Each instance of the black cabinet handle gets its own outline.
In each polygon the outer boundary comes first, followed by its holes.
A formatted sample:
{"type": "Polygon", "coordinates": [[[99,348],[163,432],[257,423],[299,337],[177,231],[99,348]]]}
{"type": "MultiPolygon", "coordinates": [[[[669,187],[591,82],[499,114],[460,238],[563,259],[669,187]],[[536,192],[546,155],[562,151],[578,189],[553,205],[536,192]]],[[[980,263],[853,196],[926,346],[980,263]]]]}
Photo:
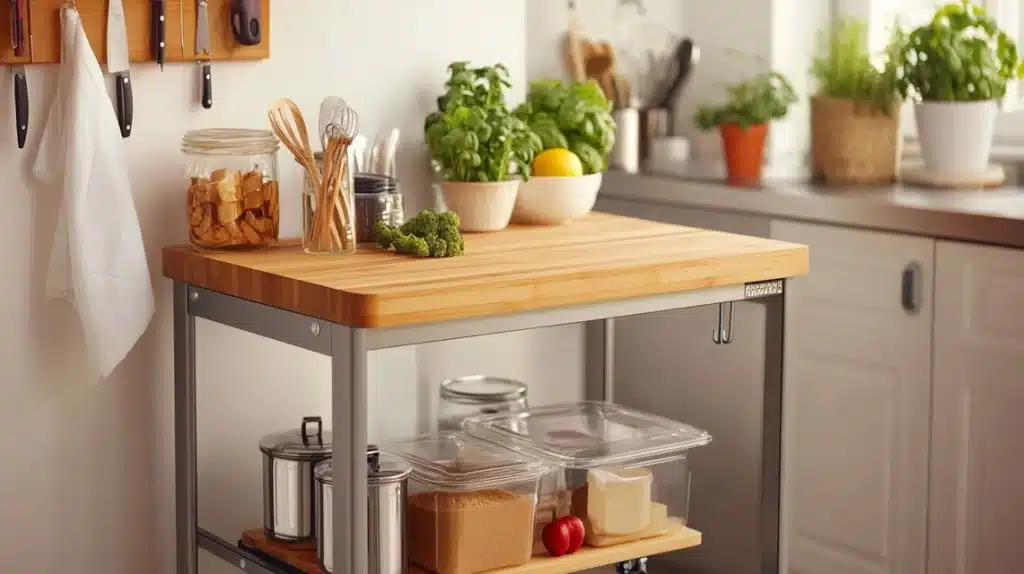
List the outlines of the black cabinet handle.
{"type": "Polygon", "coordinates": [[[909,314],[916,314],[920,312],[922,294],[921,275],[922,271],[919,262],[910,262],[904,269],[902,273],[901,298],[902,308],[909,314]]]}

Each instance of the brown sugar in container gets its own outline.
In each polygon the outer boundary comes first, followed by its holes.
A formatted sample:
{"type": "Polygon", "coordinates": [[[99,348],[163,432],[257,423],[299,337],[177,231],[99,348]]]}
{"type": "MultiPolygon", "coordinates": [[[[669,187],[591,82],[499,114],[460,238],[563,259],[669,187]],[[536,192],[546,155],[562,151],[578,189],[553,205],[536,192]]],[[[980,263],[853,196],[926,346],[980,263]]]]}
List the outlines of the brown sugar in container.
{"type": "Polygon", "coordinates": [[[386,450],[406,460],[412,468],[407,511],[407,542],[410,563],[438,574],[470,574],[525,564],[530,560],[532,553],[535,509],[540,479],[550,472],[550,467],[531,457],[452,431],[423,436],[404,443],[389,445],[386,450]]]}

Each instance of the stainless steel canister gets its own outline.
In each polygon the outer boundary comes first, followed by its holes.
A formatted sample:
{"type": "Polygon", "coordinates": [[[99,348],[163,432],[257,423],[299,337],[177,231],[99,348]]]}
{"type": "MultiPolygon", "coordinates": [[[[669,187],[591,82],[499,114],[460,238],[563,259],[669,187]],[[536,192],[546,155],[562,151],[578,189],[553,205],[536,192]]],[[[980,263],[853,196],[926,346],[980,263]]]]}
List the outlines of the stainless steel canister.
{"type": "Polygon", "coordinates": [[[303,417],[300,428],[266,435],[260,440],[259,447],[263,454],[263,487],[264,529],[267,536],[274,539],[291,542],[311,540],[314,533],[315,490],[314,469],[317,464],[331,456],[332,449],[331,432],[323,429],[321,416],[303,417]]]}
{"type": "MultiPolygon", "coordinates": [[[[367,574],[405,574],[407,570],[406,538],[406,517],[407,479],[412,469],[402,460],[379,452],[376,446],[370,445],[367,452],[368,472],[368,533],[369,545],[367,574]]],[[[315,474],[317,484],[316,495],[316,533],[318,562],[324,572],[333,573],[333,474],[331,460],[316,465],[315,474]]]]}

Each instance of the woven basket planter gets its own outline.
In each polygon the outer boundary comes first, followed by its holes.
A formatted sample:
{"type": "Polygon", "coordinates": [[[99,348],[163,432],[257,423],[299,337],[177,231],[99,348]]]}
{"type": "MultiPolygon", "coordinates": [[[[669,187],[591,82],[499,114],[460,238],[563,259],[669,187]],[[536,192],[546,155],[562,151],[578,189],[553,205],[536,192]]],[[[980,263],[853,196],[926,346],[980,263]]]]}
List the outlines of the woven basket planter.
{"type": "Polygon", "coordinates": [[[845,99],[814,97],[811,102],[811,150],[813,176],[829,185],[866,185],[890,183],[895,180],[898,173],[901,140],[900,133],[899,106],[895,104],[890,114],[883,113],[868,105],[845,99]]]}

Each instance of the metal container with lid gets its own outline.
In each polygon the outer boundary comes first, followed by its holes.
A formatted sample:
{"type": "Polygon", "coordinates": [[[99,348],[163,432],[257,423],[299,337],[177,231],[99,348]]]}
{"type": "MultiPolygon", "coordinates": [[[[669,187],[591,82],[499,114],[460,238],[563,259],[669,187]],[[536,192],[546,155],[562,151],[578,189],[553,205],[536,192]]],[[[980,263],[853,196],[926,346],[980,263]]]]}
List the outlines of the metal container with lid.
{"type": "MultiPolygon", "coordinates": [[[[412,468],[402,460],[380,452],[376,446],[370,445],[367,451],[368,475],[367,487],[368,499],[368,533],[369,545],[367,574],[406,574],[406,542],[405,537],[406,521],[407,480],[412,468]]],[[[331,459],[318,464],[315,469],[316,489],[316,524],[317,556],[320,567],[327,573],[333,572],[333,474],[331,459]]]]}
{"type": "Polygon", "coordinates": [[[315,504],[314,495],[315,486],[314,469],[317,463],[330,458],[332,451],[332,436],[330,430],[324,430],[321,416],[304,417],[299,428],[266,435],[258,443],[263,455],[264,529],[268,537],[289,542],[310,540],[313,536],[315,504]]]}
{"type": "Polygon", "coordinates": [[[439,430],[461,430],[462,422],[467,418],[483,414],[511,413],[527,410],[527,384],[513,379],[481,375],[474,375],[456,378],[443,381],[440,386],[439,430]]]}

